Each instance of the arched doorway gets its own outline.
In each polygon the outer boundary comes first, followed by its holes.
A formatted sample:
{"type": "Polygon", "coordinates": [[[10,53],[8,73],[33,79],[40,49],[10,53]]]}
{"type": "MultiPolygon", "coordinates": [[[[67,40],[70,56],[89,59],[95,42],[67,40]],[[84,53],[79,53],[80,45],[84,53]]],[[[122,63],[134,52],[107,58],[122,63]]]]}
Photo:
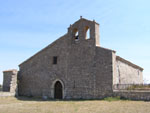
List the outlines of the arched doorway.
{"type": "Polygon", "coordinates": [[[54,98],[57,99],[62,99],[63,97],[63,88],[61,82],[57,81],[54,86],[54,98]]]}

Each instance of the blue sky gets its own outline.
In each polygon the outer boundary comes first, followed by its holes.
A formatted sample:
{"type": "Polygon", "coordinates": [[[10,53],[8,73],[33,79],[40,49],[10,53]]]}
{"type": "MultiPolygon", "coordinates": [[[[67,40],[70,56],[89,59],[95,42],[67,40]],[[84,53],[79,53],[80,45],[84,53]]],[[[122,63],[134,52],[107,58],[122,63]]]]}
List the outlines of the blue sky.
{"type": "Polygon", "coordinates": [[[14,68],[18,69],[18,65],[31,56],[67,32],[69,25],[73,23],[80,18],[80,14],[85,18],[92,20],[96,19],[94,20],[100,24],[100,43],[102,47],[109,48],[117,51],[117,55],[118,55],[144,68],[144,82],[150,82],[150,33],[150,0],[92,0],[94,1],[88,0],[0,0],[0,84],[2,83],[3,77],[2,71],[5,70],[14,68]]]}

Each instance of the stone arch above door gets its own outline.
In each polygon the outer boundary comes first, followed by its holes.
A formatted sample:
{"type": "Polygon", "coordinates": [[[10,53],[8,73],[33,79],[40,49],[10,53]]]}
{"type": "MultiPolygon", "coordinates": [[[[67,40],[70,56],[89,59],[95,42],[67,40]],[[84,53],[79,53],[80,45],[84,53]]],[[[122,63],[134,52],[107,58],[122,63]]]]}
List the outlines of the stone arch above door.
{"type": "Polygon", "coordinates": [[[58,81],[61,85],[62,87],[62,99],[64,99],[65,95],[65,90],[64,83],[61,81],[63,80],[57,79],[53,81],[52,85],[51,94],[53,99],[55,99],[55,86],[58,81]]]}

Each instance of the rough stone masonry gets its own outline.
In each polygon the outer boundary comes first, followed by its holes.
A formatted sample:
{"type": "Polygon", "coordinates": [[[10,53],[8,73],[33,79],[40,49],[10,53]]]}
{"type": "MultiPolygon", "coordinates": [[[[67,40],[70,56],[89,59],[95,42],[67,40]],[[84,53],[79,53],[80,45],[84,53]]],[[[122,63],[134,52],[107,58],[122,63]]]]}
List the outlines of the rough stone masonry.
{"type": "MultiPolygon", "coordinates": [[[[143,68],[140,67],[124,59],[119,56],[116,56],[116,52],[114,50],[108,49],[101,47],[100,42],[99,24],[94,21],[87,20],[81,17],[80,19],[73,24],[69,26],[68,31],[66,34],[55,41],[45,48],[40,51],[36,54],[19,65],[19,71],[17,75],[18,77],[18,95],[23,96],[45,97],[53,99],[98,99],[113,95],[113,86],[120,84],[143,84],[143,76],[142,74],[143,68]]],[[[10,82],[4,82],[3,87],[4,85],[4,90],[13,87],[10,82]]],[[[12,75],[13,71],[9,73],[4,72],[4,81],[8,81],[5,79],[9,79],[8,75],[12,75]]]]}

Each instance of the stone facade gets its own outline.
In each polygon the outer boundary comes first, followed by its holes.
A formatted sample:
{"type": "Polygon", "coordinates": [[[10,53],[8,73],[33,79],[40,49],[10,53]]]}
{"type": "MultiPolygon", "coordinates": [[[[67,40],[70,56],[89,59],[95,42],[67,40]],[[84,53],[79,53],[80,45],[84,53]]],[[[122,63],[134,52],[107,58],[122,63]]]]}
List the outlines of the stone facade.
{"type": "Polygon", "coordinates": [[[99,40],[100,36],[99,31],[99,24],[94,21],[90,21],[85,19],[81,17],[80,19],[68,28],[68,32],[57,40],[18,66],[20,69],[18,75],[18,80],[19,82],[18,87],[18,91],[19,95],[24,96],[28,96],[47,97],[53,99],[58,97],[64,99],[99,99],[107,96],[111,96],[113,92],[113,84],[117,84],[121,83],[117,81],[121,80],[123,84],[128,83],[133,83],[134,79],[136,78],[137,83],[142,83],[142,74],[143,69],[135,65],[133,66],[128,66],[127,62],[120,61],[116,55],[114,50],[107,49],[100,46],[99,40]],[[90,37],[91,38],[87,39],[87,33],[88,29],[90,32],[90,37]],[[120,74],[118,74],[118,66],[119,64],[120,74]],[[134,70],[139,70],[138,73],[134,70]],[[128,77],[133,76],[131,79],[128,77]],[[127,68],[129,70],[124,70],[127,68]],[[137,77],[140,75],[141,77],[137,77]]]}

